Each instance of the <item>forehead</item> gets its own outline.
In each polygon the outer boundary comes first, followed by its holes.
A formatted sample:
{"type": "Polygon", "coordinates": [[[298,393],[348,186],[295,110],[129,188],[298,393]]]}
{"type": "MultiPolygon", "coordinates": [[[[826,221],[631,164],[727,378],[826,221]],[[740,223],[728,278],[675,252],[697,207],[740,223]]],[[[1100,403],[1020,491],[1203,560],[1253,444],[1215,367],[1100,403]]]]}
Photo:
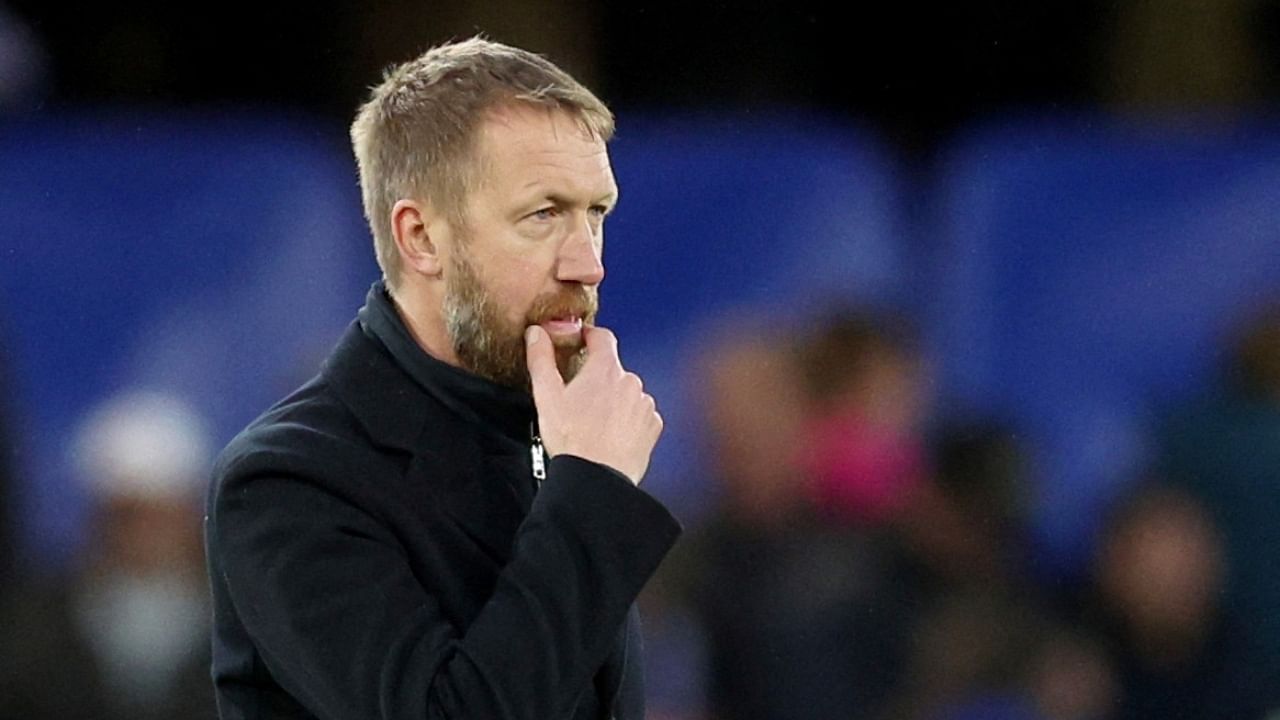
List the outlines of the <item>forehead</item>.
{"type": "Polygon", "coordinates": [[[502,106],[489,112],[480,128],[477,149],[485,185],[512,192],[534,186],[554,186],[556,192],[589,195],[593,198],[616,193],[616,187],[605,143],[594,136],[567,111],[516,104],[502,106]]]}

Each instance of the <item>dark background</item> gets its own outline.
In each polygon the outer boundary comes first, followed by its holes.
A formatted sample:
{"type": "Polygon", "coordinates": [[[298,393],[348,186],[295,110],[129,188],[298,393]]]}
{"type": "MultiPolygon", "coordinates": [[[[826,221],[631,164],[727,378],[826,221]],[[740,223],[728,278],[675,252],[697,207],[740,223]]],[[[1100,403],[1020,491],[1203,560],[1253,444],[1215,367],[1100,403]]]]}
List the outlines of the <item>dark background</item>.
{"type": "Polygon", "coordinates": [[[1237,108],[1280,98],[1280,5],[1270,2],[831,3],[598,3],[557,0],[505,3],[345,2],[281,3],[156,3],[62,4],[19,0],[10,9],[27,22],[46,48],[51,82],[48,104],[118,102],[193,105],[221,104],[286,105],[347,119],[381,69],[443,40],[484,32],[493,38],[544,52],[584,79],[614,107],[804,107],[869,122],[908,153],[927,153],[965,121],[1008,108],[1104,106],[1118,111],[1237,108]]]}

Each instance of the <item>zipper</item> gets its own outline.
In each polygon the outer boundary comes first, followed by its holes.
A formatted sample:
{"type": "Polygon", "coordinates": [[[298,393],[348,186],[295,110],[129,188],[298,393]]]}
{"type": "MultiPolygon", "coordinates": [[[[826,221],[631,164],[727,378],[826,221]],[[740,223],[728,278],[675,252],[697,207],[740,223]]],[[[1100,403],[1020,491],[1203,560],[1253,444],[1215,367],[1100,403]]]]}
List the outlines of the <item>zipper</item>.
{"type": "Polygon", "coordinates": [[[530,426],[531,448],[530,446],[532,476],[535,481],[535,486],[539,488],[546,477],[545,451],[535,423],[531,422],[530,426]]]}

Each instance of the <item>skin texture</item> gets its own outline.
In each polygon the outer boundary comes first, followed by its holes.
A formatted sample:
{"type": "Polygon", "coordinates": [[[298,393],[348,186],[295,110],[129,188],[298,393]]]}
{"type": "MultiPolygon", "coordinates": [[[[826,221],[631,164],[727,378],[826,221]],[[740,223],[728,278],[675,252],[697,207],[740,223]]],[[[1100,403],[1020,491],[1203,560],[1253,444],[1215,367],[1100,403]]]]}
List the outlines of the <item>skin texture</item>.
{"type": "Polygon", "coordinates": [[[404,268],[394,300],[412,335],[430,355],[499,383],[532,390],[545,449],[552,456],[565,452],[610,466],[637,483],[643,477],[662,422],[637,376],[622,369],[613,333],[593,325],[599,284],[603,279],[604,220],[619,196],[604,143],[583,130],[568,113],[513,103],[493,110],[481,127],[476,149],[483,179],[464,202],[463,223],[425,201],[404,198],[392,208],[392,226],[404,268]],[[527,349],[525,330],[537,328],[527,349]]]}

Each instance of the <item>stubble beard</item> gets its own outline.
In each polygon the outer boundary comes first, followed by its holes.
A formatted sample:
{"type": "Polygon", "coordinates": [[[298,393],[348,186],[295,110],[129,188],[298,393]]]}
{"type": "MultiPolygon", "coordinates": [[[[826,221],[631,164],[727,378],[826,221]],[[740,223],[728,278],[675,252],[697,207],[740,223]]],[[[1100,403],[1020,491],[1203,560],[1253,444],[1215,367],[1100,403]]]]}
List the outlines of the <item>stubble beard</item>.
{"type": "MultiPolygon", "coordinates": [[[[575,285],[558,292],[544,294],[537,297],[521,322],[512,324],[495,304],[482,279],[464,252],[457,252],[451,259],[443,306],[444,319],[459,364],[466,370],[498,384],[528,391],[531,386],[527,365],[524,332],[527,327],[558,316],[577,315],[586,324],[594,322],[598,307],[596,289],[575,285]]],[[[575,377],[585,360],[583,341],[580,334],[573,342],[556,344],[555,351],[558,369],[565,383],[575,377]]]]}

